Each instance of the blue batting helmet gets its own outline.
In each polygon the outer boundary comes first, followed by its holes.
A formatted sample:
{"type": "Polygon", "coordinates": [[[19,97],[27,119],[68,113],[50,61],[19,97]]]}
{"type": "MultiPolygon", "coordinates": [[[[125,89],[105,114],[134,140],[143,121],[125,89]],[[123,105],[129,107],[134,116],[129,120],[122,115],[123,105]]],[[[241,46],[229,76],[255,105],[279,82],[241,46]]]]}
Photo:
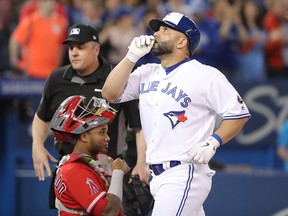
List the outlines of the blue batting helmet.
{"type": "Polygon", "coordinates": [[[200,39],[200,32],[198,28],[195,23],[191,19],[184,15],[180,13],[175,12],[171,12],[164,17],[162,21],[157,19],[152,19],[149,23],[150,27],[155,31],[159,30],[160,26],[168,26],[168,27],[181,32],[185,34],[188,38],[189,42],[189,46],[190,56],[191,57],[199,43],[200,39]]]}

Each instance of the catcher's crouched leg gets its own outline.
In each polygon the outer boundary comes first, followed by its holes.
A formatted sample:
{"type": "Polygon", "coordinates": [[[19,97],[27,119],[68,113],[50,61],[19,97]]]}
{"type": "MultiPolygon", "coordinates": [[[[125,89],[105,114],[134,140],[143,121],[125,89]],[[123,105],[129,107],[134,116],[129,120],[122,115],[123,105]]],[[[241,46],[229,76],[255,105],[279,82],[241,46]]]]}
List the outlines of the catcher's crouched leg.
{"type": "Polygon", "coordinates": [[[122,205],[123,203],[124,212],[126,216],[148,216],[151,214],[154,202],[154,200],[150,192],[150,190],[149,185],[144,182],[141,181],[138,176],[136,176],[132,177],[130,172],[124,176],[123,183],[123,198],[122,205]],[[130,178],[131,177],[132,181],[132,183],[128,183],[130,178]]]}

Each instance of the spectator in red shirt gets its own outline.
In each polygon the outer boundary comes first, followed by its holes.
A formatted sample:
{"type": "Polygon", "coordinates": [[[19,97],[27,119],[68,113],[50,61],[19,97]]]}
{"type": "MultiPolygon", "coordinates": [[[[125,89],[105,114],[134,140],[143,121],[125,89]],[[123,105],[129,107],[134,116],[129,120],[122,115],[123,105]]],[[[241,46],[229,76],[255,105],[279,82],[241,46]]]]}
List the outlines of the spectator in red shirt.
{"type": "Polygon", "coordinates": [[[285,69],[285,65],[283,55],[283,49],[288,46],[288,39],[285,35],[283,29],[283,21],[286,11],[286,5],[285,0],[266,0],[266,6],[267,12],[264,16],[263,25],[265,29],[268,33],[268,38],[265,45],[265,54],[267,65],[267,71],[269,77],[277,77],[288,76],[288,72],[285,69]]]}

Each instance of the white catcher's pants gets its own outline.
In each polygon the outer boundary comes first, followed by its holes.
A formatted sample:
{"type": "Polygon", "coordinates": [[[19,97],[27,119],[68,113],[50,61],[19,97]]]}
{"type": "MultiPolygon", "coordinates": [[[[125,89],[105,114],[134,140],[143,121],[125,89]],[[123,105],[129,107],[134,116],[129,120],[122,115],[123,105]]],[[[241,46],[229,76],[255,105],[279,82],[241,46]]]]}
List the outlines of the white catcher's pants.
{"type": "Polygon", "coordinates": [[[207,197],[211,189],[212,181],[212,177],[215,173],[215,171],[210,169],[207,164],[187,164],[189,163],[176,166],[165,171],[161,174],[157,176],[153,175],[153,177],[150,183],[150,189],[153,196],[155,200],[152,216],[205,216],[203,208],[203,204],[207,197]]]}

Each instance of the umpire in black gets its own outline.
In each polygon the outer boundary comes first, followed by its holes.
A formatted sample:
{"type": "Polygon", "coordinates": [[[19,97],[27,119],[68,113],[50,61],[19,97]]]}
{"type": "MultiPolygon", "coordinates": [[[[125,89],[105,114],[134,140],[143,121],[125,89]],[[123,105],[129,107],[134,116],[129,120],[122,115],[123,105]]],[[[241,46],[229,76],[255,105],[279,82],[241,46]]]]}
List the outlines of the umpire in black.
{"type": "MultiPolygon", "coordinates": [[[[46,80],[40,103],[34,117],[32,124],[32,154],[35,172],[40,180],[45,181],[44,166],[49,176],[52,174],[49,163],[49,161],[58,162],[47,150],[44,145],[49,133],[50,123],[54,113],[63,100],[72,95],[81,95],[85,96],[88,102],[92,96],[101,97],[101,90],[108,75],[112,69],[112,65],[100,55],[100,49],[98,33],[92,25],[76,24],[69,28],[68,33],[68,38],[62,43],[68,45],[68,50],[69,60],[71,64],[55,69],[46,80]]],[[[109,127],[108,133],[110,138],[108,153],[113,157],[119,156],[126,149],[121,149],[121,145],[125,143],[127,124],[138,133],[141,129],[138,105],[138,101],[133,101],[122,105],[109,104],[118,111],[117,116],[109,127]]],[[[62,143],[54,143],[60,155],[64,155],[72,152],[72,149],[62,143]]],[[[50,206],[54,204],[52,199],[50,206]]]]}

